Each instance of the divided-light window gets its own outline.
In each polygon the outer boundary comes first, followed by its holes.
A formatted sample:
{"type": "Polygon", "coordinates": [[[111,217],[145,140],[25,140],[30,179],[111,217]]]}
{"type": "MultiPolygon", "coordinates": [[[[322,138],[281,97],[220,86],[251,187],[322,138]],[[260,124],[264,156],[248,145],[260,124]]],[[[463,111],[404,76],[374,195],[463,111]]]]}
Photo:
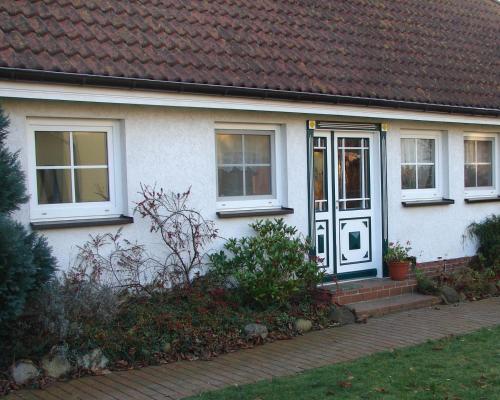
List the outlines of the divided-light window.
{"type": "Polygon", "coordinates": [[[401,141],[401,155],[402,157],[401,168],[402,190],[413,189],[431,189],[436,187],[435,160],[436,147],[434,139],[404,138],[401,141]]]}
{"type": "Polygon", "coordinates": [[[216,131],[218,195],[219,198],[244,198],[273,197],[273,132],[267,131],[255,131],[242,133],[241,131],[216,131]]]}
{"type": "Polygon", "coordinates": [[[493,186],[493,159],[494,139],[484,139],[464,138],[464,186],[467,188],[487,188],[493,186]]]}
{"type": "Polygon", "coordinates": [[[36,165],[36,173],[38,204],[50,204],[96,202],[110,201],[109,189],[109,178],[107,132],[55,131],[35,131],[36,165]]]}
{"type": "Polygon", "coordinates": [[[61,119],[29,119],[29,141],[30,145],[29,160],[30,164],[29,181],[31,195],[30,204],[31,220],[36,221],[48,221],[62,219],[74,219],[108,217],[116,217],[124,213],[124,201],[122,189],[121,160],[121,152],[118,123],[110,121],[61,119]]]}

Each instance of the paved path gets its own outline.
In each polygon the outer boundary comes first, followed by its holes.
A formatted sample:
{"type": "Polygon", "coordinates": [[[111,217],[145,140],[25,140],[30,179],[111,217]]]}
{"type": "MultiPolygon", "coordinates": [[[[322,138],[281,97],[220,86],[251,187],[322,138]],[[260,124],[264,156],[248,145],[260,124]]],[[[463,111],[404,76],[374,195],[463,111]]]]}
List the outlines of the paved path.
{"type": "Polygon", "coordinates": [[[129,371],[113,373],[105,376],[87,377],[67,382],[60,382],[44,390],[26,390],[13,393],[6,399],[39,399],[52,400],[89,399],[110,400],[179,399],[199,392],[291,374],[329,364],[350,360],[376,352],[413,345],[452,334],[467,333],[481,328],[500,324],[500,298],[493,298],[477,302],[460,304],[459,306],[442,306],[403,312],[369,320],[367,324],[357,324],[310,333],[292,340],[280,341],[251,349],[224,355],[210,361],[181,362],[129,371]]]}

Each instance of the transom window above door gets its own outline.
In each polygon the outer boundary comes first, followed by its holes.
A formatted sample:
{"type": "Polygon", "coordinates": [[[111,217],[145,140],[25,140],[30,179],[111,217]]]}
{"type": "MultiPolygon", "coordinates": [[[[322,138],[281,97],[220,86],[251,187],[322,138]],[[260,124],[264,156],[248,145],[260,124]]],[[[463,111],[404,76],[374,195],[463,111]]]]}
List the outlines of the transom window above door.
{"type": "Polygon", "coordinates": [[[495,137],[482,136],[464,136],[464,184],[466,196],[483,195],[491,195],[496,193],[495,186],[495,165],[496,161],[495,156],[495,137]]]}
{"type": "Polygon", "coordinates": [[[406,135],[401,137],[401,181],[402,195],[403,199],[407,199],[416,198],[416,199],[435,198],[440,196],[439,179],[439,134],[432,137],[427,135],[422,137],[411,137],[406,135]]]}
{"type": "Polygon", "coordinates": [[[88,217],[117,216],[123,213],[120,162],[121,158],[118,133],[118,125],[112,122],[102,121],[37,119],[30,121],[30,162],[32,166],[30,170],[30,184],[32,196],[30,202],[32,220],[76,219],[88,217]]]}
{"type": "Polygon", "coordinates": [[[271,127],[258,127],[254,129],[216,129],[217,199],[218,208],[257,208],[277,205],[278,200],[276,138],[278,133],[271,127]]]}

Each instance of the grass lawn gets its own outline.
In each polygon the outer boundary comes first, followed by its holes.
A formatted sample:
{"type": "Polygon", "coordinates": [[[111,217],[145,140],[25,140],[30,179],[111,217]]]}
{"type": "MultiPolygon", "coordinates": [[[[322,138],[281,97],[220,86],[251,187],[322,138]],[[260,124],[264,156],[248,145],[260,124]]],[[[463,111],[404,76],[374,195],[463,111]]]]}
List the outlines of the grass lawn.
{"type": "Polygon", "coordinates": [[[500,399],[500,327],[481,330],[475,333],[426,343],[422,345],[395,351],[380,353],[351,362],[342,363],[316,369],[293,376],[265,381],[254,384],[230,388],[203,394],[190,399],[215,400],[231,399],[246,400],[344,399],[406,399],[491,400],[500,399]]]}

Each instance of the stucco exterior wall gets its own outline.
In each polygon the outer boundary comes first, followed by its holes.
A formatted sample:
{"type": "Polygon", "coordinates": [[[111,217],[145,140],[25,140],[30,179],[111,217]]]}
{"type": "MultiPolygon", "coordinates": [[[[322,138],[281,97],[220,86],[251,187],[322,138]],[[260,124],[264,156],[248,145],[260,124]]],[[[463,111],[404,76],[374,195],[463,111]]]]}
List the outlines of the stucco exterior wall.
{"type": "MultiPolygon", "coordinates": [[[[28,169],[26,117],[41,117],[111,119],[121,121],[124,141],[123,167],[126,178],[125,194],[128,207],[128,215],[132,215],[140,183],[156,184],[168,190],[182,191],[192,186],[192,205],[201,210],[205,217],[215,220],[222,237],[240,236],[250,232],[248,225],[250,218],[216,219],[216,182],[214,129],[217,122],[265,123],[279,124],[283,127],[286,155],[284,159],[286,174],[283,190],[284,206],[295,208],[295,214],[285,216],[287,223],[295,225],[305,235],[308,229],[307,202],[307,164],[305,126],[307,119],[315,119],[314,115],[158,107],[153,106],[92,104],[65,102],[4,99],[2,105],[10,117],[11,125],[8,143],[12,150],[20,149],[20,158],[24,169],[28,169]]],[[[431,261],[441,257],[451,258],[474,254],[474,243],[462,244],[462,236],[466,227],[471,221],[478,220],[489,214],[500,211],[500,203],[465,204],[463,200],[463,131],[473,129],[462,125],[389,122],[388,143],[388,196],[389,240],[411,240],[418,261],[431,261]],[[448,132],[449,154],[448,197],[455,199],[455,204],[450,206],[426,207],[409,209],[401,206],[399,137],[401,129],[406,128],[437,129],[448,132]]],[[[45,232],[63,271],[73,262],[79,245],[88,239],[88,235],[116,231],[117,227],[93,227],[49,230],[45,232]]],[[[135,222],[122,228],[126,237],[154,248],[159,242],[149,231],[149,225],[136,215],[135,222]]],[[[30,222],[29,207],[25,204],[15,216],[26,225],[30,222]]],[[[333,115],[322,120],[343,120],[333,115]]],[[[220,240],[213,248],[220,247],[220,240]]]]}

